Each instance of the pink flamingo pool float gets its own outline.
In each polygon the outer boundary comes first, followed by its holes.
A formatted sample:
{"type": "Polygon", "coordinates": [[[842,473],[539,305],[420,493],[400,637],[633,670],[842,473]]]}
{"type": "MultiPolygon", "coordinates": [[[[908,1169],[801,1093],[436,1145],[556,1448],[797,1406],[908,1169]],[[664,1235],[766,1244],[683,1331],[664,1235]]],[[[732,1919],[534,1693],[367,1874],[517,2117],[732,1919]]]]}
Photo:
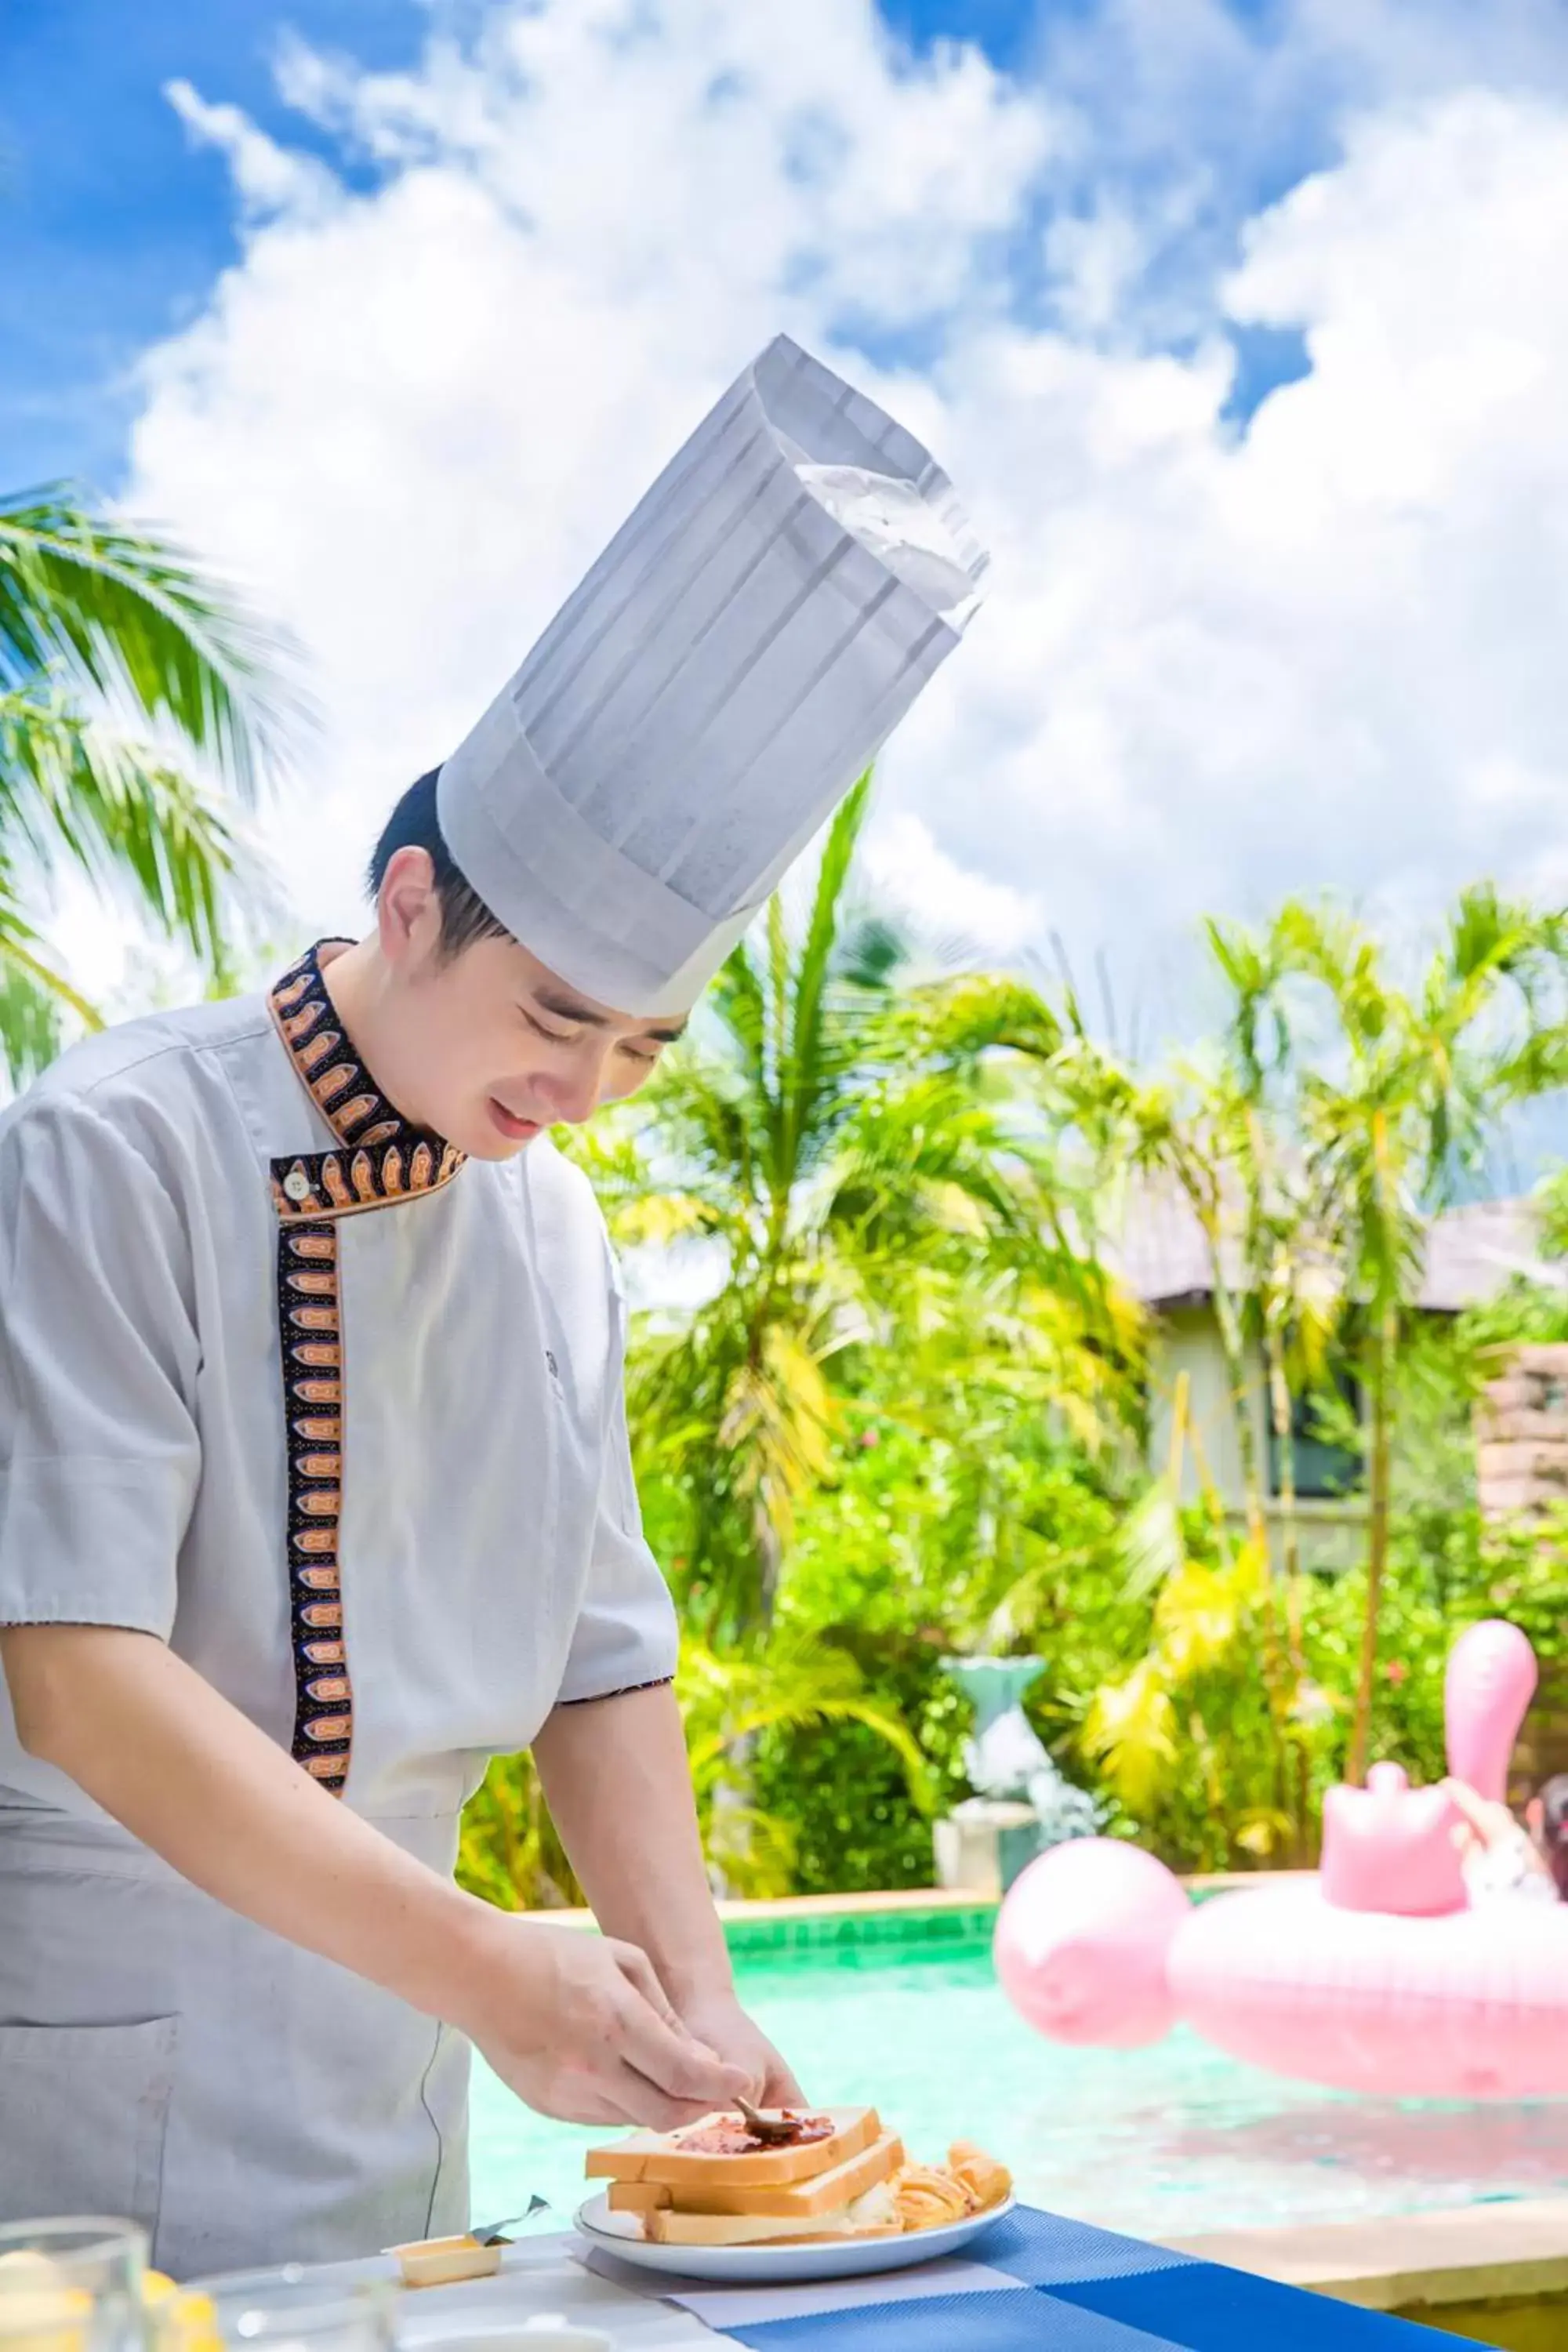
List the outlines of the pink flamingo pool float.
{"type": "MultiPolygon", "coordinates": [[[[1179,2019],[1230,2055],[1300,2080],[1371,2095],[1500,2100],[1568,2094],[1568,1906],[1501,1899],[1470,1909],[1454,1832],[1460,1817],[1445,1789],[1412,1790],[1398,1765],[1380,1764],[1363,1790],[1340,1786],[1325,1797],[1321,1871],[1312,1879],[1193,1903],[1163,1864],[1128,1843],[1086,1839],[1057,1846],[1028,1867],[1004,1903],[994,1939],[998,1975],[1016,2009],[1042,2033],[1062,2042],[1133,2048],[1159,2041],[1179,2019]]],[[[1445,1686],[1449,1772],[1487,1799],[1503,1800],[1511,1749],[1537,1684],[1534,1653],[1517,1628],[1495,1621],[1470,1628],[1453,1649],[1445,1686]]]]}

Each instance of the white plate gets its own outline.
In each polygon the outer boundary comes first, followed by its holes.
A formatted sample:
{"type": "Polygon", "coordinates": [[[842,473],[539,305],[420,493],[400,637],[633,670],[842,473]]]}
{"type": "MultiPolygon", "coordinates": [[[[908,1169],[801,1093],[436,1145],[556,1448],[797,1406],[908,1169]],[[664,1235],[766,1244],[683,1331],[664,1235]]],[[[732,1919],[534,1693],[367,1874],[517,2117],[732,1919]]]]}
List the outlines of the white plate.
{"type": "Polygon", "coordinates": [[[578,2231],[593,2245],[636,2267],[686,2279],[733,2284],[776,2284],[860,2276],[908,2268],[965,2250],[1015,2210],[1014,2198],[959,2222],[890,2238],[849,2239],[809,2244],[785,2242],[748,2246],[703,2247],[654,2243],[643,2239],[637,2216],[612,2212],[603,2193],[582,2206],[574,2221],[578,2231]]]}

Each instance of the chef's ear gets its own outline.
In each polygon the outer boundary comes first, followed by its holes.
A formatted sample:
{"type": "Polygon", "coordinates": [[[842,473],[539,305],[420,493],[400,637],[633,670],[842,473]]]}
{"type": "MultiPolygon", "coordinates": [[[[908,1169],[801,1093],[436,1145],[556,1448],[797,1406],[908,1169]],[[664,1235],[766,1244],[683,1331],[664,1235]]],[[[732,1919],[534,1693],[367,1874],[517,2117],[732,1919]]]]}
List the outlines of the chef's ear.
{"type": "Polygon", "coordinates": [[[436,961],[441,942],[442,911],[433,859],[427,850],[409,845],[398,849],[388,861],[375,897],[379,943],[384,956],[395,968],[408,971],[436,961]]]}

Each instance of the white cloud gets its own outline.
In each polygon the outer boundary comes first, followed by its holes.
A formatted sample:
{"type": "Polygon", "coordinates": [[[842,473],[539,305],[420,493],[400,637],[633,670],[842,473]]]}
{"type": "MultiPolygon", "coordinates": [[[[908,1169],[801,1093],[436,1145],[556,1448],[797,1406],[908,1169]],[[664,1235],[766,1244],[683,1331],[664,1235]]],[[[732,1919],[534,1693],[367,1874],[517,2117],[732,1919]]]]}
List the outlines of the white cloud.
{"type": "MultiPolygon", "coordinates": [[[[633,498],[742,361],[781,325],[842,362],[930,439],[970,499],[998,555],[990,605],[887,760],[879,856],[913,897],[968,905],[998,946],[1054,926],[1077,961],[1104,944],[1125,973],[1206,907],[1244,911],[1322,884],[1421,900],[1487,867],[1546,880],[1568,865],[1568,707],[1562,695],[1568,461],[1558,415],[1568,366],[1568,110],[1490,87],[1464,60],[1403,88],[1409,12],[1301,5],[1298,39],[1257,62],[1260,111],[1284,125],[1306,104],[1290,81],[1332,54],[1360,108],[1335,118],[1331,161],[1247,224],[1242,254],[1177,354],[1149,348],[1144,268],[1209,202],[1187,164],[1141,194],[1121,164],[1152,138],[1156,83],[1188,110],[1239,105],[1245,63],[1212,6],[1165,13],[1157,59],[1121,123],[1104,122],[1107,187],[1070,225],[1042,203],[1066,173],[1092,183],[1097,138],[1082,70],[1044,89],[1005,83],[970,49],[912,65],[863,0],[650,0],[641,7],[494,0],[473,49],[436,43],[415,72],[368,77],[293,47],[283,65],[289,96],[382,175],[357,194],[204,97],[181,99],[187,123],[229,153],[247,219],[243,254],[194,326],[149,354],[128,498],[246,580],[310,646],[330,728],[276,835],[305,920],[352,923],[359,867],[382,810],[475,716],[633,498]],[[1267,400],[1243,439],[1227,421],[1231,322],[1302,327],[1313,373],[1267,400]],[[1060,272],[1071,299],[1039,323],[1040,268],[1060,272]],[[1386,32],[1377,77],[1361,58],[1373,16],[1386,32]]],[[[1111,10],[1124,40],[1147,11],[1111,10]]]]}
{"type": "Polygon", "coordinates": [[[235,193],[246,213],[259,216],[289,211],[300,218],[330,208],[337,187],[332,174],[311,159],[289,151],[262,132],[237,106],[206,102],[189,82],[178,79],[167,86],[166,98],[195,142],[216,147],[226,158],[235,193]]]}
{"type": "Polygon", "coordinates": [[[990,881],[955,863],[938,845],[926,824],[911,811],[902,809],[874,826],[867,837],[865,860],[871,887],[934,944],[951,942],[984,959],[1009,960],[1039,938],[1044,918],[1041,900],[1005,883],[990,881]]]}
{"type": "Polygon", "coordinates": [[[1363,121],[1349,131],[1344,160],[1253,223],[1245,259],[1224,291],[1229,316],[1305,326],[1314,372],[1268,399],[1239,443],[1221,422],[1229,375],[1217,346],[1184,362],[1098,351],[1010,328],[968,348],[952,397],[958,475],[1011,487],[994,607],[964,656],[954,757],[986,787],[942,797],[940,762],[923,740],[910,745],[908,788],[921,809],[946,808],[938,836],[948,852],[1027,883],[1077,941],[1128,943],[1209,906],[1251,910],[1291,889],[1446,891],[1482,870],[1544,875],[1549,838],[1568,839],[1568,713],[1561,693],[1568,476],[1558,391],[1568,359],[1568,293],[1551,258],[1568,236],[1568,113],[1474,91],[1363,121]],[[1503,771],[1535,778],[1531,794],[1498,793],[1503,771]]]}

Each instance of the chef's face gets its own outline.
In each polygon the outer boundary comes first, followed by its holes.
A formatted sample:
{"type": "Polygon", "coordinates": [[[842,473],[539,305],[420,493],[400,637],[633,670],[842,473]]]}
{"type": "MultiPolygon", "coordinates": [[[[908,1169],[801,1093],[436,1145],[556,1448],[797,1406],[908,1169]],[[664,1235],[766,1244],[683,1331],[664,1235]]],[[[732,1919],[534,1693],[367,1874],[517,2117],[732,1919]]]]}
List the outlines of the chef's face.
{"type": "Polygon", "coordinates": [[[443,947],[440,905],[426,853],[401,850],[389,866],[378,900],[378,923],[385,984],[376,1055],[367,1054],[380,1084],[400,1108],[475,1158],[501,1161],[518,1153],[545,1127],[584,1121],[596,1108],[626,1097],[651,1075],[665,1046],[680,1035],[685,1022],[626,1015],[572,989],[522,946],[509,939],[481,939],[449,955],[443,947]]]}

